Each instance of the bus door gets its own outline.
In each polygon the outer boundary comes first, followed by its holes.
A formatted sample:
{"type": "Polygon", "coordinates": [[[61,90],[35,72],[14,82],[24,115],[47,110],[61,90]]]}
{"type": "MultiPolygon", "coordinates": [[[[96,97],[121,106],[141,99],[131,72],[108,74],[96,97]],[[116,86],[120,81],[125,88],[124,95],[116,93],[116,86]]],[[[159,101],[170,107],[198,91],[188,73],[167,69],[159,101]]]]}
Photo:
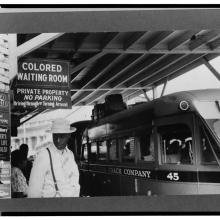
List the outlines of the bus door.
{"type": "Polygon", "coordinates": [[[89,172],[89,156],[90,144],[85,142],[85,143],[82,144],[80,160],[79,167],[80,176],[79,180],[80,186],[80,195],[82,196],[86,196],[90,195],[90,191],[91,185],[89,183],[91,179],[91,176],[89,172]]]}
{"type": "Polygon", "coordinates": [[[111,168],[115,166],[112,164],[118,164],[119,160],[117,141],[114,139],[111,140],[101,140],[95,141],[91,143],[91,152],[90,156],[92,156],[92,160],[90,160],[89,167],[89,172],[91,177],[90,180],[90,185],[91,185],[90,189],[92,190],[91,195],[96,196],[115,196],[120,195],[120,176],[113,172],[111,168]]]}
{"type": "Polygon", "coordinates": [[[134,135],[135,134],[128,134],[123,136],[122,135],[119,139],[118,138],[121,157],[121,166],[120,170],[121,176],[121,195],[126,195],[124,196],[131,195],[136,195],[137,193],[137,188],[136,171],[137,167],[136,166],[136,139],[134,135]]]}
{"type": "Polygon", "coordinates": [[[98,196],[101,190],[99,180],[99,175],[96,174],[100,172],[99,166],[97,166],[98,156],[98,151],[97,142],[95,141],[87,141],[87,143],[82,145],[82,154],[80,172],[80,182],[82,195],[87,196],[87,195],[92,196],[98,196]]]}
{"type": "Polygon", "coordinates": [[[157,194],[172,194],[176,195],[187,194],[198,194],[198,176],[196,160],[195,139],[195,119],[194,115],[190,113],[186,113],[169,117],[160,118],[155,120],[156,127],[157,133],[157,139],[159,162],[159,166],[156,174],[158,183],[157,186],[157,194]]]}
{"type": "MultiPolygon", "coordinates": [[[[218,120],[210,120],[210,128],[209,128],[205,122],[200,119],[202,118],[198,118],[198,144],[197,142],[198,149],[198,153],[199,157],[198,160],[199,168],[198,166],[199,176],[199,194],[220,194],[220,163],[219,165],[220,157],[220,146],[213,135],[210,129],[211,129],[212,128],[217,130],[220,131],[220,122],[218,118],[218,120]]],[[[218,133],[215,134],[220,134],[220,132],[218,133]]]]}
{"type": "Polygon", "coordinates": [[[121,194],[120,188],[121,184],[120,180],[121,178],[120,169],[120,165],[119,146],[118,139],[115,137],[113,137],[107,141],[108,145],[107,151],[108,163],[106,168],[106,172],[107,174],[105,180],[104,178],[104,183],[106,191],[109,192],[106,194],[113,196],[120,196],[121,194]]]}
{"type": "Polygon", "coordinates": [[[99,148],[98,141],[91,141],[90,145],[89,156],[89,171],[87,175],[87,179],[88,181],[87,185],[89,185],[90,197],[91,196],[102,196],[104,192],[103,186],[102,185],[102,181],[104,173],[103,167],[99,165],[99,148]]]}
{"type": "Polygon", "coordinates": [[[155,174],[156,171],[158,166],[158,153],[155,147],[155,138],[156,140],[155,132],[155,128],[151,127],[147,127],[149,128],[143,130],[135,135],[136,140],[136,144],[137,150],[136,149],[137,162],[138,178],[135,179],[136,189],[138,195],[154,195],[157,190],[157,182],[155,174]]]}

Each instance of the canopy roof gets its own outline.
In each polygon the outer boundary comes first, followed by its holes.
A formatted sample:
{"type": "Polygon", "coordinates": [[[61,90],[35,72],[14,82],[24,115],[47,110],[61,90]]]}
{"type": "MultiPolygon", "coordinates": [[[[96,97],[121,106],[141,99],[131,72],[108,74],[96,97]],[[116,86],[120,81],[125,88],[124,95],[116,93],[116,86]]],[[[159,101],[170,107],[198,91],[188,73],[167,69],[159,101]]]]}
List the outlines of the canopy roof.
{"type": "MultiPolygon", "coordinates": [[[[24,57],[31,58],[38,58],[68,61],[70,64],[71,86],[71,98],[73,106],[84,105],[92,105],[97,102],[102,102],[106,95],[117,93],[121,93],[125,99],[133,97],[143,93],[143,89],[149,90],[153,87],[163,83],[167,80],[170,80],[218,56],[220,43],[220,31],[208,30],[193,31],[191,30],[170,30],[150,31],[130,32],[104,32],[66,33],[28,54],[24,57]]],[[[18,37],[18,45],[36,35],[21,34],[18,37]]]]}
{"type": "MultiPolygon", "coordinates": [[[[202,64],[208,64],[208,61],[218,56],[220,51],[220,30],[216,30],[216,15],[220,15],[219,10],[207,10],[205,14],[203,10],[166,10],[162,9],[150,10],[117,10],[93,11],[93,17],[91,11],[71,12],[63,12],[66,17],[66,23],[70,22],[68,15],[77,17],[82,22],[81,26],[77,26],[77,22],[73,19],[72,24],[75,29],[69,28],[70,32],[58,33],[48,40],[38,45],[26,53],[21,54],[19,58],[37,58],[55,60],[62,60],[70,63],[71,86],[71,96],[72,106],[94,105],[95,103],[103,102],[106,95],[117,93],[121,93],[126,100],[137,96],[202,64]],[[94,31],[90,30],[92,25],[94,31]],[[118,17],[118,23],[115,22],[118,17]],[[204,20],[203,24],[200,19],[204,20]],[[96,20],[97,24],[93,24],[96,20]]],[[[31,32],[27,29],[28,34],[20,33],[17,37],[18,48],[26,45],[31,42],[47,35],[36,32],[31,32]]],[[[49,19],[52,26],[48,31],[55,28],[49,19]]],[[[42,22],[40,16],[36,17],[42,22]]],[[[59,22],[63,25],[65,20],[59,22]]],[[[54,13],[55,17],[60,15],[54,13]]],[[[38,31],[38,27],[33,29],[38,31]]],[[[40,13],[44,17],[44,13],[40,13]]]]}

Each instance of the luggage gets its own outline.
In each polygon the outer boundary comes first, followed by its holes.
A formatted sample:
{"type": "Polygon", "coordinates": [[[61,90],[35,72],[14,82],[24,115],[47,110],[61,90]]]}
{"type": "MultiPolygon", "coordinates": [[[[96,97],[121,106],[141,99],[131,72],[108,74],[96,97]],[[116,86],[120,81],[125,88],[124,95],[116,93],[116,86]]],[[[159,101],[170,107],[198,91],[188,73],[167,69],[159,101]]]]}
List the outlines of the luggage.
{"type": "Polygon", "coordinates": [[[104,117],[118,112],[123,110],[127,108],[125,103],[123,101],[122,95],[120,94],[113,94],[105,97],[105,103],[97,104],[95,105],[93,110],[92,111],[92,120],[96,121],[104,117]]]}
{"type": "Polygon", "coordinates": [[[101,104],[97,104],[95,105],[93,110],[92,111],[92,120],[95,120],[96,121],[105,116],[105,104],[103,103],[101,104]]]}
{"type": "Polygon", "coordinates": [[[126,109],[126,106],[124,102],[123,101],[122,95],[120,94],[111,94],[113,95],[109,95],[105,97],[105,107],[106,113],[107,115],[115,113],[123,110],[126,109]]]}

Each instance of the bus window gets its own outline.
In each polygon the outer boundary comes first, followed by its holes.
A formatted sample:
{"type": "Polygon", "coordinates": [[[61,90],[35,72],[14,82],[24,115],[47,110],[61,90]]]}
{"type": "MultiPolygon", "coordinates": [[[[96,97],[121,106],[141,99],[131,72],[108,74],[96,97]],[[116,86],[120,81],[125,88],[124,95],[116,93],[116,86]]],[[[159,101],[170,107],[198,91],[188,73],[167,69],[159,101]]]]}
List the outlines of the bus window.
{"type": "Polygon", "coordinates": [[[97,143],[96,142],[92,142],[91,145],[91,149],[90,158],[91,162],[93,162],[97,161],[97,154],[98,156],[97,147],[97,143]]]}
{"type": "Polygon", "coordinates": [[[87,161],[88,161],[88,149],[87,144],[83,144],[82,151],[82,160],[87,161]]]}
{"type": "Polygon", "coordinates": [[[118,161],[119,157],[118,149],[117,144],[117,140],[115,139],[113,139],[109,141],[109,160],[112,161],[118,161]]]}
{"type": "Polygon", "coordinates": [[[158,130],[160,137],[160,142],[162,159],[162,163],[167,164],[192,164],[193,162],[192,140],[192,136],[190,128],[185,124],[172,124],[174,125],[159,126],[158,130]]]}
{"type": "Polygon", "coordinates": [[[216,134],[220,141],[220,119],[218,119],[213,122],[213,127],[216,134]]]}
{"type": "Polygon", "coordinates": [[[214,132],[220,141],[220,119],[206,119],[206,121],[210,127],[214,132]]]}
{"type": "Polygon", "coordinates": [[[122,138],[120,141],[120,142],[122,145],[122,161],[125,162],[134,162],[135,158],[135,138],[133,137],[128,137],[126,138],[122,138]]]}
{"type": "Polygon", "coordinates": [[[216,164],[217,162],[215,158],[214,154],[215,153],[218,159],[220,160],[220,149],[218,145],[208,131],[204,126],[202,126],[200,127],[201,141],[202,155],[201,162],[205,164],[206,163],[211,164],[209,163],[213,163],[216,164]],[[214,153],[212,152],[214,151],[214,153]]]}
{"type": "Polygon", "coordinates": [[[98,156],[98,160],[107,160],[107,141],[102,141],[98,142],[98,153],[99,151],[98,156]]]}
{"type": "Polygon", "coordinates": [[[139,145],[140,152],[140,156],[139,160],[148,161],[154,161],[155,159],[154,151],[154,147],[153,136],[150,134],[143,134],[137,137],[137,145],[139,145]]]}

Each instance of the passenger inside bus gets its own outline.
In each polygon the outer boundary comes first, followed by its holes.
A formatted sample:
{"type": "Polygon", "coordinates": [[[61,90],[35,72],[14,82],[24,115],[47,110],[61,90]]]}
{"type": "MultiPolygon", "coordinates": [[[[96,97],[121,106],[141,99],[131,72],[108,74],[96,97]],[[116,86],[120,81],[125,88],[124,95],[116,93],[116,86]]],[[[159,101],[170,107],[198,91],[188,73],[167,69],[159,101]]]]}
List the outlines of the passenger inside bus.
{"type": "Polygon", "coordinates": [[[148,150],[147,149],[147,153],[146,156],[142,157],[144,158],[144,161],[154,161],[155,160],[154,155],[154,146],[155,145],[151,144],[148,150]]]}
{"type": "MultiPolygon", "coordinates": [[[[175,139],[171,139],[171,140],[167,142],[170,144],[167,144],[166,149],[166,162],[169,163],[175,163],[179,164],[180,162],[181,155],[180,151],[181,147],[179,140],[175,139]]],[[[164,145],[166,143],[165,139],[164,141],[164,145]]]]}
{"type": "Polygon", "coordinates": [[[122,138],[120,141],[121,144],[122,142],[122,161],[125,162],[133,162],[135,158],[135,151],[134,153],[135,146],[135,141],[134,137],[125,137],[127,138],[122,138]]]}
{"type": "Polygon", "coordinates": [[[213,153],[214,149],[218,150],[218,146],[213,145],[211,144],[215,142],[213,142],[211,136],[209,135],[207,130],[202,126],[200,126],[201,143],[202,155],[201,153],[202,158],[201,159],[202,163],[217,163],[217,162],[213,153]]]}
{"type": "Polygon", "coordinates": [[[130,152],[130,142],[126,142],[128,143],[125,143],[123,149],[123,153],[125,157],[128,156],[129,158],[130,152]]]}
{"type": "Polygon", "coordinates": [[[119,155],[118,151],[117,140],[115,139],[113,139],[109,141],[109,160],[112,161],[117,161],[119,159],[119,155]]]}
{"type": "Polygon", "coordinates": [[[81,159],[83,161],[88,161],[88,148],[87,144],[83,144],[82,147],[82,151],[81,156],[82,154],[81,159]]]}
{"type": "Polygon", "coordinates": [[[96,162],[97,160],[97,145],[94,141],[92,144],[91,142],[91,149],[90,158],[89,158],[91,162],[96,162]]]}
{"type": "Polygon", "coordinates": [[[193,138],[189,137],[187,138],[183,140],[182,139],[181,152],[181,157],[180,162],[183,164],[192,164],[193,162],[193,158],[192,143],[192,139],[193,138]]]}
{"type": "Polygon", "coordinates": [[[105,161],[107,158],[107,141],[99,141],[98,144],[98,160],[103,161],[105,161]]]}
{"type": "Polygon", "coordinates": [[[172,125],[160,126],[158,130],[160,135],[161,143],[162,159],[162,163],[169,164],[192,164],[193,162],[192,140],[192,136],[190,128],[185,124],[174,124],[172,125]]]}
{"type": "Polygon", "coordinates": [[[137,138],[137,141],[140,148],[140,159],[144,161],[153,161],[155,160],[154,151],[154,147],[153,136],[150,134],[144,134],[146,133],[143,134],[137,138]]]}
{"type": "Polygon", "coordinates": [[[202,138],[202,162],[208,163],[211,162],[215,162],[215,159],[210,147],[205,138],[202,138]]]}

